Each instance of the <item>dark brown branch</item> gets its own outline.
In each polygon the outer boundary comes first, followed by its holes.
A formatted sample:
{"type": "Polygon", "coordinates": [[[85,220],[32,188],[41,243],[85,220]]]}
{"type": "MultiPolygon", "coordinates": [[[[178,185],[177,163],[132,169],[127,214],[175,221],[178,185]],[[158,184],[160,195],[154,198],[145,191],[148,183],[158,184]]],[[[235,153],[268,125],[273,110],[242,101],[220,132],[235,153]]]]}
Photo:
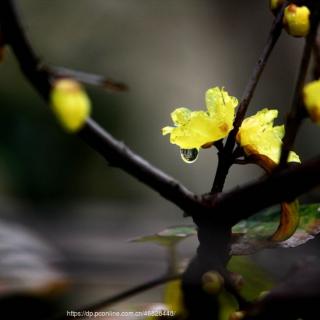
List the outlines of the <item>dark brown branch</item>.
{"type": "Polygon", "coordinates": [[[313,75],[313,79],[315,80],[319,80],[320,76],[320,38],[319,29],[316,37],[313,49],[314,62],[313,75]]]}
{"type": "Polygon", "coordinates": [[[221,192],[223,188],[226,178],[230,168],[233,163],[232,154],[235,146],[237,133],[244,118],[253,95],[262,73],[263,72],[269,57],[276,43],[280,36],[282,29],[282,22],[283,12],[285,5],[283,6],[277,15],[273,23],[269,36],[255,67],[251,75],[243,94],[234,122],[234,127],[228,137],[224,150],[219,153],[219,161],[211,193],[221,192]]]}
{"type": "MultiPolygon", "coordinates": [[[[121,301],[148,290],[173,280],[179,279],[181,276],[180,274],[170,275],[171,276],[166,275],[152,280],[144,283],[122,292],[109,298],[103,299],[100,301],[77,309],[75,312],[79,312],[84,315],[77,316],[77,319],[82,319],[86,318],[83,313],[85,311],[93,312],[109,307],[114,304],[121,301]]],[[[70,316],[66,315],[59,316],[51,319],[52,320],[68,320],[74,319],[74,316],[70,316]]]]}
{"type": "Polygon", "coordinates": [[[280,161],[279,168],[282,168],[286,166],[289,154],[293,147],[295,139],[303,119],[306,117],[306,112],[303,103],[302,92],[305,82],[311,57],[313,47],[314,47],[319,21],[318,20],[318,14],[316,10],[312,10],[311,27],[308,35],[306,39],[301,62],[293,98],[291,110],[287,118],[285,126],[285,135],[283,139],[283,143],[280,161]]]}
{"type": "Polygon", "coordinates": [[[320,184],[320,156],[307,161],[300,165],[296,165],[258,181],[233,190],[227,193],[222,193],[217,196],[207,196],[207,205],[212,216],[213,221],[218,224],[227,219],[230,226],[232,226],[241,220],[249,217],[256,212],[263,209],[282,202],[286,201],[290,202],[299,196],[320,184]]]}
{"type": "MultiPolygon", "coordinates": [[[[94,120],[89,119],[84,127],[78,134],[86,143],[99,153],[112,165],[122,169],[136,178],[146,184],[159,193],[168,200],[174,203],[184,210],[192,210],[199,207],[198,198],[177,181],[153,166],[132,151],[122,143],[114,138],[97,124],[94,120]]],[[[38,93],[48,102],[48,98],[51,88],[52,75],[42,66],[40,61],[35,54],[25,34],[17,16],[15,8],[11,0],[1,0],[0,5],[0,15],[1,25],[7,42],[11,47],[19,63],[23,73],[33,86],[38,93]]]]}
{"type": "Polygon", "coordinates": [[[124,83],[116,82],[104,76],[98,75],[77,70],[73,70],[68,68],[60,67],[51,66],[45,67],[54,77],[61,78],[72,78],[78,81],[83,83],[101,87],[108,90],[112,92],[120,92],[127,91],[128,87],[124,83]]]}
{"type": "Polygon", "coordinates": [[[178,182],[157,168],[153,166],[148,162],[132,151],[123,143],[116,140],[95,122],[90,118],[85,126],[78,134],[85,142],[104,157],[112,166],[120,168],[144,183],[161,194],[165,198],[174,203],[184,210],[191,211],[195,211],[201,207],[200,199],[178,182]]]}

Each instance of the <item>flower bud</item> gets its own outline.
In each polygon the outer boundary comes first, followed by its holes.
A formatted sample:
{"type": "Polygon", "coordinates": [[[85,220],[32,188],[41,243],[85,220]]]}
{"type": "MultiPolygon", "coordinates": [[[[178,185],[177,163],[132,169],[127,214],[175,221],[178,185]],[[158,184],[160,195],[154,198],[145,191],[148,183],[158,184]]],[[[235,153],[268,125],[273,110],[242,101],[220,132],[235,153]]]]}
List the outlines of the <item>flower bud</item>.
{"type": "Polygon", "coordinates": [[[224,284],[224,280],[220,273],[214,271],[210,271],[202,275],[202,286],[203,290],[209,294],[214,295],[218,294],[222,289],[224,284]]]}
{"type": "Polygon", "coordinates": [[[303,97],[305,106],[307,110],[312,121],[318,124],[320,124],[320,80],[316,80],[311,82],[306,85],[305,86],[303,90],[303,97]]]}
{"type": "Polygon", "coordinates": [[[291,4],[286,7],[284,12],[283,23],[285,28],[288,33],[289,34],[296,37],[303,37],[307,35],[309,31],[310,27],[310,20],[309,22],[310,11],[306,6],[302,6],[300,7],[294,4],[291,4]]]}
{"type": "Polygon", "coordinates": [[[270,6],[270,8],[272,12],[276,12],[279,8],[280,10],[280,8],[285,1],[286,0],[270,0],[269,4],[270,6]]]}
{"type": "Polygon", "coordinates": [[[62,126],[69,132],[75,132],[81,129],[89,115],[90,115],[91,105],[89,98],[79,83],[71,79],[62,79],[56,81],[53,86],[50,97],[53,112],[54,112],[62,126]]]}

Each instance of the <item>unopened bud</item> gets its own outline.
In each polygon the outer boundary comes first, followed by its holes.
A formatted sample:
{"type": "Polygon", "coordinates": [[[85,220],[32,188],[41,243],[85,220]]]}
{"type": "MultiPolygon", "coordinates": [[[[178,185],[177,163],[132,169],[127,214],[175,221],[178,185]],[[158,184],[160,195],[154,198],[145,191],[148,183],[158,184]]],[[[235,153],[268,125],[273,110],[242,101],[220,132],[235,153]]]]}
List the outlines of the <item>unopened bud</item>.
{"type": "Polygon", "coordinates": [[[309,31],[310,27],[310,20],[309,22],[310,11],[306,6],[302,6],[300,7],[294,4],[290,4],[285,8],[283,20],[283,24],[285,28],[288,33],[289,34],[296,37],[303,37],[307,35],[309,31]]]}
{"type": "Polygon", "coordinates": [[[270,3],[269,1],[270,8],[272,12],[276,12],[281,7],[285,1],[286,0],[270,0],[270,3]]]}
{"type": "Polygon", "coordinates": [[[202,286],[203,290],[209,294],[214,295],[218,294],[222,289],[224,284],[224,280],[220,273],[213,271],[209,271],[202,276],[202,286]]]}
{"type": "Polygon", "coordinates": [[[55,81],[50,98],[53,111],[57,117],[62,126],[69,132],[75,132],[81,129],[90,114],[91,108],[91,104],[88,96],[79,83],[73,80],[69,79],[63,79],[55,81]]]}
{"type": "Polygon", "coordinates": [[[303,96],[304,104],[307,110],[312,121],[318,124],[320,124],[320,80],[316,80],[311,82],[304,86],[303,91],[303,96]]]}

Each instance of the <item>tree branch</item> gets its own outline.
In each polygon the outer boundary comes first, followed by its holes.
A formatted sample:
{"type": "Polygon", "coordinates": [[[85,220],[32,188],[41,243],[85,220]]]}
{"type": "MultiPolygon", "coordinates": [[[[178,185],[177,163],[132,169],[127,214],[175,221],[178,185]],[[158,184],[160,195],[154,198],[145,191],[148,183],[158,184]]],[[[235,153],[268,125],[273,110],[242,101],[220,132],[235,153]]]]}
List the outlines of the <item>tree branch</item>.
{"type": "Polygon", "coordinates": [[[204,196],[207,202],[207,206],[208,210],[207,214],[212,217],[212,221],[217,224],[226,223],[225,219],[231,227],[241,220],[249,217],[260,210],[285,201],[289,202],[306,192],[320,184],[320,156],[305,162],[301,165],[292,166],[256,182],[247,185],[233,190],[227,193],[222,193],[215,196],[210,195],[204,196]]]}
{"type": "Polygon", "coordinates": [[[313,75],[313,79],[315,80],[319,80],[320,76],[320,38],[319,29],[316,37],[313,49],[314,57],[314,62],[313,75]]]}
{"type": "MultiPolygon", "coordinates": [[[[160,193],[163,197],[179,206],[183,210],[196,210],[200,205],[197,197],[177,181],[163,172],[159,169],[153,166],[132,151],[122,143],[114,138],[97,124],[94,120],[88,119],[87,123],[78,135],[90,146],[99,153],[112,165],[120,168],[160,193]]],[[[41,62],[34,52],[25,34],[21,25],[14,6],[12,0],[1,0],[0,5],[0,14],[1,26],[7,42],[11,47],[19,63],[23,73],[33,86],[38,93],[48,102],[51,85],[53,78],[49,71],[43,67],[41,62]]]]}
{"type": "Polygon", "coordinates": [[[255,67],[252,73],[245,89],[234,121],[233,128],[228,137],[224,149],[219,154],[218,165],[213,185],[211,191],[213,193],[221,192],[223,188],[228,172],[233,163],[233,158],[232,154],[235,146],[237,133],[245,116],[247,110],[257,85],[263,72],[269,57],[275,45],[281,34],[282,28],[282,20],[285,4],[284,4],[274,20],[269,36],[255,67]]]}
{"type": "Polygon", "coordinates": [[[124,84],[119,82],[116,82],[104,76],[98,75],[77,70],[73,70],[68,68],[52,66],[45,66],[44,68],[55,77],[60,78],[72,78],[78,81],[83,83],[101,87],[108,90],[112,92],[120,92],[127,91],[128,87],[124,84]]]}
{"type": "MultiPolygon", "coordinates": [[[[77,319],[82,319],[86,318],[84,311],[94,312],[111,306],[116,303],[153,288],[157,286],[161,285],[173,280],[179,279],[181,276],[181,274],[177,274],[173,275],[166,275],[152,280],[139,285],[127,290],[108,298],[104,299],[93,304],[87,305],[89,306],[84,306],[76,310],[75,312],[79,312],[83,315],[77,316],[77,319]]],[[[74,316],[69,316],[65,314],[49,320],[69,320],[74,319],[74,316]]]]}
{"type": "Polygon", "coordinates": [[[306,78],[313,48],[315,43],[319,21],[319,9],[317,5],[311,10],[312,14],[311,19],[311,25],[309,33],[306,39],[298,76],[294,93],[291,110],[287,118],[285,126],[285,135],[283,139],[283,143],[280,161],[279,166],[280,169],[287,165],[287,161],[289,154],[293,147],[295,139],[303,119],[307,116],[307,114],[303,104],[302,93],[306,78]]]}

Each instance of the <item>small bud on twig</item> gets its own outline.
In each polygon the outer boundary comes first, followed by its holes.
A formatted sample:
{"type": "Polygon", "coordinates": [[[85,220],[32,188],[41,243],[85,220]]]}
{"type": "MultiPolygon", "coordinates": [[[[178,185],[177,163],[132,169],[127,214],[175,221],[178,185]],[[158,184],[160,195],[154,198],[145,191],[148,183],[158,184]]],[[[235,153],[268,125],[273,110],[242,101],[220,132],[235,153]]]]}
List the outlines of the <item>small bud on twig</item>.
{"type": "Polygon", "coordinates": [[[310,22],[309,18],[310,14],[310,10],[305,6],[300,7],[294,4],[290,4],[285,8],[283,20],[283,24],[285,29],[286,29],[287,33],[295,37],[305,37],[309,32],[310,26],[310,22]]]}
{"type": "Polygon", "coordinates": [[[224,280],[220,273],[214,271],[210,271],[202,275],[202,287],[204,291],[212,295],[215,295],[219,293],[222,289],[224,285],[224,280]]]}
{"type": "Polygon", "coordinates": [[[91,103],[88,96],[79,83],[73,80],[69,79],[62,79],[55,82],[52,89],[50,98],[53,111],[57,117],[61,124],[67,131],[71,132],[75,132],[81,129],[90,114],[91,108],[91,103]]]}

